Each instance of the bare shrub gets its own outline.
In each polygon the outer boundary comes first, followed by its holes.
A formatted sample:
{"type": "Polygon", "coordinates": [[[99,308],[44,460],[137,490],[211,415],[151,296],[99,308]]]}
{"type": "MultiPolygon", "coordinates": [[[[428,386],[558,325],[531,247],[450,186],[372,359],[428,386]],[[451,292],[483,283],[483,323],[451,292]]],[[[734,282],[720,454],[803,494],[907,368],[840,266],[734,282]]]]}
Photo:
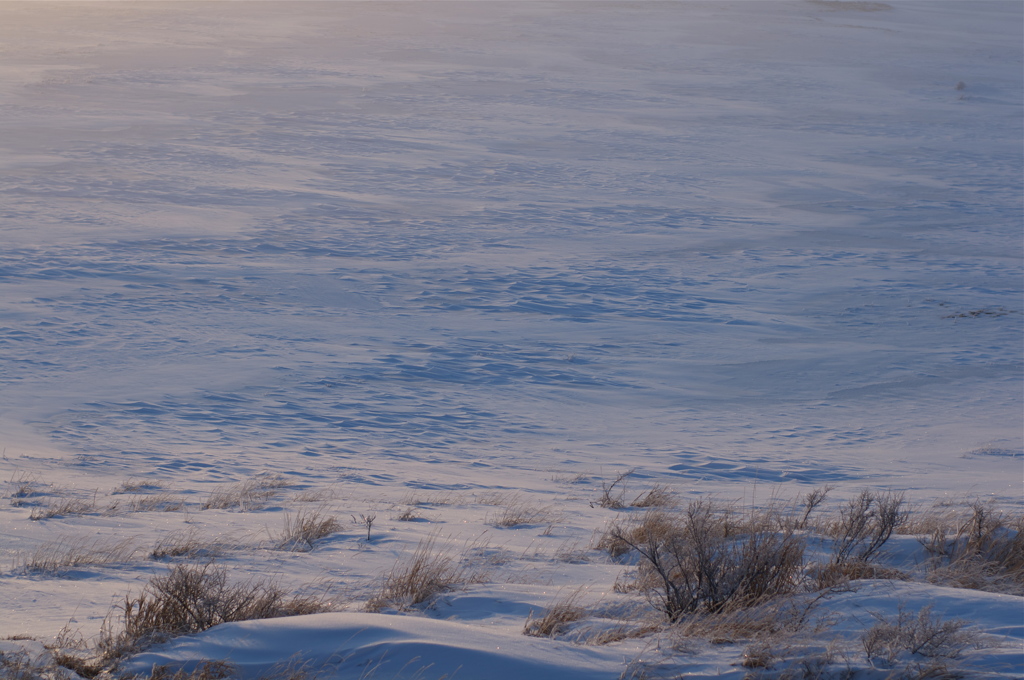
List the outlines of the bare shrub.
{"type": "Polygon", "coordinates": [[[655,485],[649,490],[637,496],[630,504],[631,507],[644,508],[660,508],[675,507],[677,504],[677,498],[666,485],[655,485]]]}
{"type": "Polygon", "coordinates": [[[150,559],[161,559],[177,557],[210,559],[223,553],[226,547],[221,543],[200,540],[198,531],[194,527],[170,533],[159,540],[149,554],[150,559]]]}
{"type": "Polygon", "coordinates": [[[928,605],[921,609],[916,616],[900,606],[895,620],[876,614],[878,622],[862,635],[861,642],[869,659],[880,659],[889,664],[894,664],[902,653],[930,658],[958,659],[966,648],[979,645],[980,638],[970,631],[964,630],[967,622],[960,620],[944,621],[939,617],[932,614],[932,606],[928,605]]]}
{"type": "Polygon", "coordinates": [[[1024,592],[1024,516],[1012,518],[983,502],[975,501],[970,507],[967,515],[956,519],[952,528],[945,526],[937,526],[926,539],[922,539],[922,544],[931,557],[929,581],[967,588],[1019,594],[1024,592]]]}
{"type": "Polygon", "coordinates": [[[612,546],[626,545],[639,556],[638,579],[652,604],[672,622],[689,613],[721,611],[731,606],[752,606],[772,597],[793,591],[802,568],[804,541],[790,530],[761,529],[733,535],[727,523],[728,513],[706,500],[692,501],[682,515],[672,516],[654,510],[631,531],[621,526],[610,530],[612,546]]]}
{"type": "Polygon", "coordinates": [[[202,505],[202,509],[237,509],[241,511],[251,511],[263,508],[268,500],[274,496],[277,490],[288,485],[287,481],[279,475],[262,474],[232,485],[215,489],[202,505]]]}
{"type": "Polygon", "coordinates": [[[95,498],[84,499],[73,496],[66,492],[40,506],[33,508],[28,519],[35,521],[52,518],[88,514],[96,510],[95,498]]]}
{"type": "Polygon", "coordinates": [[[34,574],[60,575],[74,568],[82,566],[97,566],[129,561],[136,550],[130,539],[118,541],[81,537],[64,537],[55,541],[42,544],[32,552],[19,555],[15,558],[14,570],[34,574]]]}
{"type": "Polygon", "coordinates": [[[437,537],[435,533],[421,541],[412,555],[406,560],[401,560],[386,574],[378,591],[366,604],[366,610],[374,612],[393,607],[404,610],[417,605],[428,603],[440,594],[457,588],[468,580],[468,575],[458,560],[447,550],[435,551],[434,546],[437,537]]]}
{"type": "Polygon", "coordinates": [[[376,519],[376,513],[364,514],[360,513],[358,519],[354,516],[352,516],[353,522],[366,527],[366,540],[367,542],[371,541],[371,535],[372,527],[376,519]]]}
{"type": "Polygon", "coordinates": [[[341,525],[337,518],[326,514],[322,507],[311,511],[300,511],[294,516],[289,513],[285,514],[283,531],[276,537],[276,549],[296,552],[306,552],[312,549],[315,542],[339,530],[341,525]]]}
{"type": "Polygon", "coordinates": [[[635,472],[635,467],[620,474],[610,483],[602,482],[602,493],[596,504],[602,508],[621,509],[627,506],[624,501],[625,493],[625,480],[635,472]]]}
{"type": "Polygon", "coordinates": [[[181,564],[174,567],[167,574],[153,577],[138,596],[126,595],[120,605],[115,606],[107,616],[99,642],[99,648],[106,658],[112,659],[136,650],[149,643],[175,636],[200,632],[221,623],[315,613],[327,609],[321,597],[288,597],[275,583],[262,579],[252,579],[233,584],[228,582],[227,570],[208,562],[204,564],[181,564]],[[120,630],[115,633],[114,622],[120,618],[120,630]]]}
{"type": "Polygon", "coordinates": [[[811,515],[826,499],[828,495],[835,487],[831,485],[827,485],[815,489],[807,493],[803,500],[803,512],[801,517],[797,524],[797,529],[806,529],[808,525],[811,515]]]}
{"type": "Polygon", "coordinates": [[[856,497],[850,500],[845,507],[840,510],[838,519],[832,523],[829,533],[835,538],[832,559],[832,564],[842,564],[853,561],[860,562],[869,562],[885,544],[897,528],[907,520],[907,511],[903,508],[904,494],[891,492],[878,493],[865,489],[856,497]]]}
{"type": "Polygon", "coordinates": [[[490,515],[487,519],[487,523],[500,528],[509,528],[524,525],[549,524],[554,520],[554,512],[551,506],[538,506],[517,494],[513,494],[503,498],[503,507],[498,511],[490,515]]]}

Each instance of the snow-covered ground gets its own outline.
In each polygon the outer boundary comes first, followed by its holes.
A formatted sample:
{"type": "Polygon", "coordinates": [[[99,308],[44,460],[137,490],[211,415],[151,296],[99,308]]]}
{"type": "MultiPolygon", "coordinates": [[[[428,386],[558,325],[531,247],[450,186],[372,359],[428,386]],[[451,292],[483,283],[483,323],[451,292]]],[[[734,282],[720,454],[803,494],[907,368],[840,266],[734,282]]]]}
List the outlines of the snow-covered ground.
{"type": "MultiPolygon", "coordinates": [[[[186,530],[222,548],[218,561],[236,574],[271,574],[292,588],[317,579],[348,612],[225,626],[168,648],[166,660],[221,652],[256,668],[282,659],[239,657],[237,640],[261,640],[282,654],[308,640],[335,641],[301,649],[311,658],[363,664],[390,650],[388,679],[412,657],[454,677],[617,678],[630,659],[653,654],[650,636],[598,647],[523,637],[525,617],[579,584],[594,607],[629,607],[638,599],[611,591],[624,567],[590,549],[593,533],[622,512],[593,506],[604,483],[632,468],[631,491],[666,484],[685,500],[709,494],[750,506],[830,483],[836,502],[866,487],[901,491],[921,506],[978,497],[1019,514],[1022,504],[1022,8],[1019,2],[792,2],[674,3],[504,2],[0,3],[0,481],[10,481],[0,513],[0,634],[50,638],[64,625],[94,637],[111,604],[169,566],[145,557],[160,538],[186,530]],[[359,610],[382,574],[427,536],[476,561],[480,581],[411,616],[359,610]],[[134,558],[45,576],[20,568],[39,545],[73,538],[136,546],[134,558]],[[273,550],[286,517],[315,506],[346,521],[345,528],[306,552],[273,550]],[[273,495],[247,512],[201,508],[212,491],[259,475],[274,481],[273,495]],[[544,511],[524,527],[496,528],[496,510],[516,503],[544,511]],[[62,498],[79,500],[87,512],[33,520],[62,498]],[[178,511],[143,511],[146,497],[178,511]],[[359,515],[376,515],[368,542],[359,515]]],[[[972,621],[999,641],[971,657],[981,673],[1013,673],[1024,632],[1020,597],[868,581],[879,610],[926,604],[972,621]]],[[[737,648],[725,644],[680,657],[671,673],[741,675],[737,648]]],[[[840,598],[827,605],[856,618],[861,601],[840,598]]]]}

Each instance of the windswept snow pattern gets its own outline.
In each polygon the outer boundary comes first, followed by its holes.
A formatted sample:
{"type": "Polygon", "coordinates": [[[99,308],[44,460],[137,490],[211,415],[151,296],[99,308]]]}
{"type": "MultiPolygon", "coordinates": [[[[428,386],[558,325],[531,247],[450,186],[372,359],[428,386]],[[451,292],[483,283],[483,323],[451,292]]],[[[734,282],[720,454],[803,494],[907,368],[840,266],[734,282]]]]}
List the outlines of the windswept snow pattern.
{"type": "Polygon", "coordinates": [[[76,5],[8,7],[4,116],[3,411],[95,464],[132,469],[140,459],[158,470],[198,467],[221,450],[251,467],[323,465],[366,457],[368,449],[404,458],[483,459],[503,464],[634,462],[697,477],[824,481],[877,474],[878,456],[900,456],[899,474],[922,475],[977,447],[1021,448],[1019,49],[1012,5],[907,5],[880,12],[835,12],[824,3],[632,5],[382,5],[210,6],[186,19],[171,5],[128,11],[76,5]]]}

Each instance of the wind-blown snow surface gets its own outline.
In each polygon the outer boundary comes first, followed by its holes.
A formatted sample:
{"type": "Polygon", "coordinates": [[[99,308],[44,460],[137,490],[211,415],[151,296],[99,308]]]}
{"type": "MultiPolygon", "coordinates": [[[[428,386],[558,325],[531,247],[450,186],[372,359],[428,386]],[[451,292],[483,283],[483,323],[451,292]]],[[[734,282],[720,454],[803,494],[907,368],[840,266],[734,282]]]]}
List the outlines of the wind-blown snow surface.
{"type": "MultiPolygon", "coordinates": [[[[194,500],[218,485],[261,472],[282,473],[296,487],[332,486],[358,512],[422,489],[468,493],[517,488],[561,503],[553,474],[611,475],[625,467],[684,492],[751,496],[762,483],[793,496],[812,484],[897,488],[922,501],[971,494],[1019,505],[1022,473],[1021,322],[1021,7],[1019,3],[330,3],[5,3],[0,6],[0,353],[0,428],[7,478],[106,491],[130,477],[147,477],[194,500]]],[[[139,563],[130,568],[88,571],[79,581],[3,576],[0,599],[30,616],[0,622],[0,633],[52,634],[74,614],[93,633],[111,598],[157,568],[139,563]]],[[[71,532],[145,538],[181,526],[169,513],[30,521],[24,505],[0,512],[6,555],[71,532]]],[[[396,548],[363,563],[372,544],[329,556],[251,558],[288,577],[350,570],[368,580],[428,529],[382,521],[396,548]]],[[[207,513],[229,534],[278,526],[281,509],[261,513],[207,513]]],[[[589,536],[592,521],[572,516],[565,535],[589,536]]],[[[453,541],[473,538],[439,515],[453,541]]]]}

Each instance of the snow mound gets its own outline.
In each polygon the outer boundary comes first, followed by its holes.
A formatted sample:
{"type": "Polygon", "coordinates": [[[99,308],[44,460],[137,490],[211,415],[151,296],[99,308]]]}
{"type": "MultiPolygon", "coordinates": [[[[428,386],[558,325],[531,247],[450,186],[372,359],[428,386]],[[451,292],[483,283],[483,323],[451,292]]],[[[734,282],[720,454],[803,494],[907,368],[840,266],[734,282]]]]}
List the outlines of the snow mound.
{"type": "Polygon", "coordinates": [[[421,617],[363,613],[333,613],[224,624],[192,637],[179,638],[132,658],[123,669],[131,673],[149,672],[155,664],[189,670],[204,660],[224,660],[237,667],[240,677],[257,677],[281,668],[283,661],[325,670],[322,678],[360,677],[364,674],[397,680],[456,676],[460,680],[514,678],[530,678],[534,680],[596,680],[619,677],[615,661],[621,662],[621,652],[489,631],[478,626],[421,617]]]}

